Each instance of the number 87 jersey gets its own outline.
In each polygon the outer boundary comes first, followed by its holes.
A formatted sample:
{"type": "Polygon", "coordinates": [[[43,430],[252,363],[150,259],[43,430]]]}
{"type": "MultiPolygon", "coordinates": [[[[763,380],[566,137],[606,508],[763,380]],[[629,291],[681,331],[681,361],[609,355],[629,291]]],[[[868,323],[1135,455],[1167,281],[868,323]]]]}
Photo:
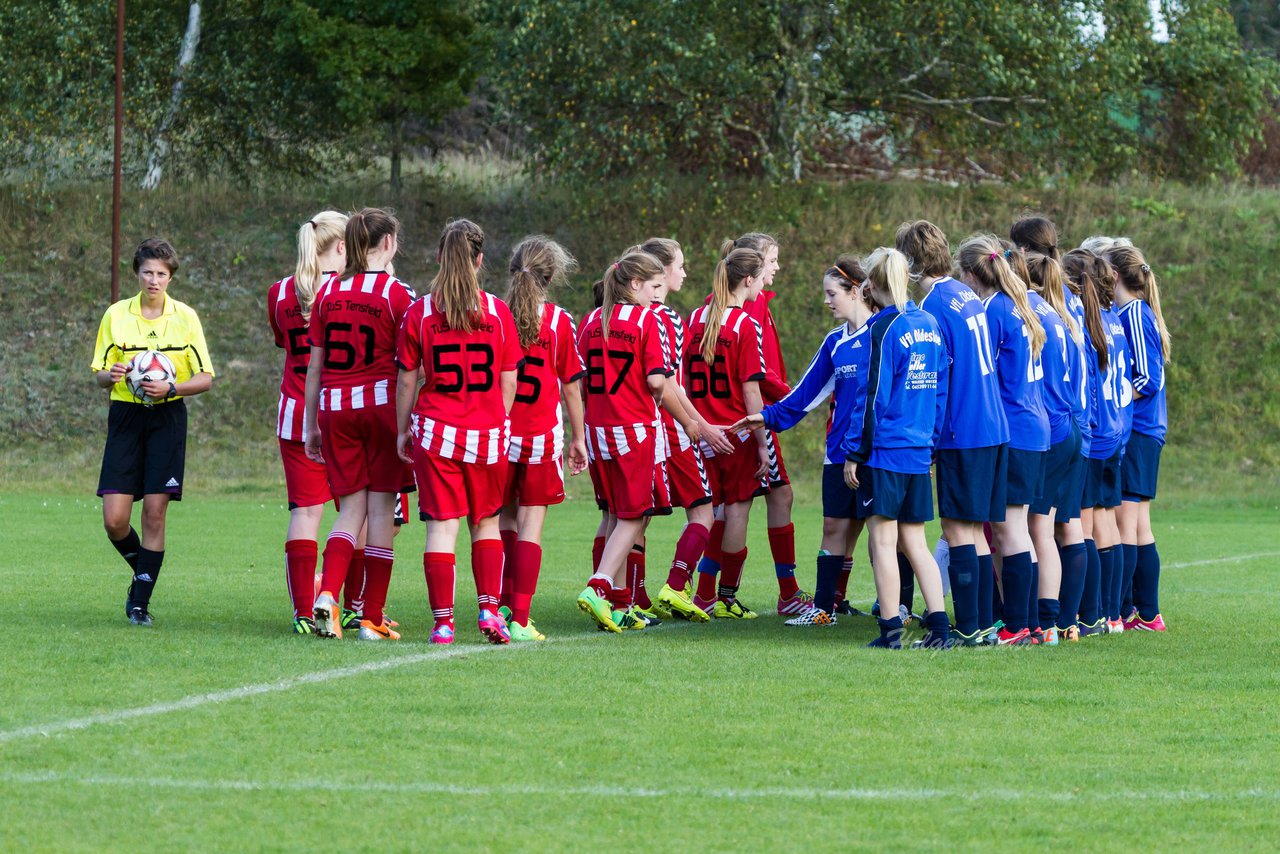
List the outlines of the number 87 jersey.
{"type": "Polygon", "coordinates": [[[415,302],[404,316],[397,339],[396,360],[402,370],[421,369],[423,381],[413,410],[416,435],[423,448],[444,458],[492,464],[507,455],[507,415],[499,380],[501,373],[516,371],[522,358],[517,331],[510,309],[502,300],[481,291],[480,310],[473,315],[472,329],[452,329],[443,311],[430,294],[415,302]]]}

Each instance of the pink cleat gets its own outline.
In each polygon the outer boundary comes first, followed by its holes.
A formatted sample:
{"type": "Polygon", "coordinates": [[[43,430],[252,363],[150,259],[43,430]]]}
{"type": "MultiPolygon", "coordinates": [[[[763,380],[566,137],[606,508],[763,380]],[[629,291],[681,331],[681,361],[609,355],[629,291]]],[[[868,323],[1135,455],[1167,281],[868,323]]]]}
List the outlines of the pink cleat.
{"type": "Polygon", "coordinates": [[[1130,630],[1138,631],[1159,632],[1164,632],[1168,630],[1161,614],[1157,614],[1152,620],[1148,621],[1142,620],[1139,616],[1130,630]]]}
{"type": "Polygon", "coordinates": [[[453,644],[455,632],[452,622],[446,621],[442,621],[435,624],[429,639],[429,643],[434,644],[453,644]]]}
{"type": "Polygon", "coordinates": [[[800,589],[792,596],[785,599],[779,598],[777,602],[777,614],[787,616],[804,614],[814,608],[813,596],[800,589]]]}
{"type": "Polygon", "coordinates": [[[486,609],[480,611],[478,622],[478,628],[492,644],[508,644],[511,640],[509,629],[501,616],[490,610],[486,609]]]}

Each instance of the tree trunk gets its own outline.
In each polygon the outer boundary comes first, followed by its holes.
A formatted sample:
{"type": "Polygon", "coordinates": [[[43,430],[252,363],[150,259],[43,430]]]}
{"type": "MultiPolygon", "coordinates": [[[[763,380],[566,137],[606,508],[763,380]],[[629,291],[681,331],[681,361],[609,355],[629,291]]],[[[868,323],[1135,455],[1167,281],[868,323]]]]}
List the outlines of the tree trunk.
{"type": "Polygon", "coordinates": [[[154,137],[148,157],[146,172],[140,186],[146,190],[153,190],[157,188],[162,178],[163,166],[169,152],[167,136],[173,126],[179,107],[187,68],[194,59],[200,35],[200,20],[201,10],[199,2],[191,2],[187,26],[182,42],[168,108],[154,137]]]}
{"type": "Polygon", "coordinates": [[[390,163],[390,183],[394,204],[400,204],[402,183],[401,174],[402,156],[404,143],[403,128],[403,115],[397,103],[393,108],[391,127],[390,163]]]}

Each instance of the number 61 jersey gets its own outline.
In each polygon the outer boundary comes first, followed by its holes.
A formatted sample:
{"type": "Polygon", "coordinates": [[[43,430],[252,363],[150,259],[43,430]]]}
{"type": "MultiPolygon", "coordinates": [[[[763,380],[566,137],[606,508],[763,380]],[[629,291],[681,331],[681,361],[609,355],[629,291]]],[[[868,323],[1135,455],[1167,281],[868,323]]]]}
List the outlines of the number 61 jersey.
{"type": "Polygon", "coordinates": [[[409,286],[386,272],[368,272],[338,281],[331,278],[316,295],[309,331],[309,345],[323,348],[324,354],[321,372],[320,409],[328,411],[366,408],[394,403],[396,370],[395,355],[397,328],[415,296],[409,286]]]}
{"type": "Polygon", "coordinates": [[[499,379],[502,372],[516,371],[522,359],[515,322],[505,302],[483,291],[470,330],[453,329],[430,293],[411,305],[404,317],[397,340],[396,361],[403,370],[422,369],[423,382],[414,407],[414,433],[421,448],[442,457],[469,463],[493,464],[506,459],[508,440],[507,416],[499,379]]]}

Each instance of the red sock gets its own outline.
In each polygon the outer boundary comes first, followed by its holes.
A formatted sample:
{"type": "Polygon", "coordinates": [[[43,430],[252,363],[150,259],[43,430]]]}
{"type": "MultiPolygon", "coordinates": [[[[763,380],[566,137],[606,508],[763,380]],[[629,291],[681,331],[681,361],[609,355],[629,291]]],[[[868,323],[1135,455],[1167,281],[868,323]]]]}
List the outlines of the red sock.
{"type": "Polygon", "coordinates": [[[353,536],[345,532],[333,531],[327,539],[323,555],[323,571],[320,589],[332,595],[337,594],[342,589],[355,548],[355,541],[353,536]]]}
{"type": "Polygon", "coordinates": [[[454,618],[454,606],[456,563],[455,555],[448,553],[435,553],[429,552],[423,554],[423,563],[430,605],[435,623],[446,622],[452,625],[454,618]]]}
{"type": "Polygon", "coordinates": [[[599,572],[599,569],[606,541],[606,537],[602,536],[596,536],[593,541],[592,554],[592,559],[593,573],[599,572]]]}
{"type": "Polygon", "coordinates": [[[845,557],[843,567],[839,574],[837,583],[836,594],[836,600],[837,602],[847,599],[847,588],[853,566],[853,557],[845,557]]]}
{"type": "Polygon", "coordinates": [[[607,601],[612,601],[611,598],[613,589],[612,585],[607,579],[594,577],[587,582],[587,586],[593,589],[599,596],[607,601]]]}
{"type": "Polygon", "coordinates": [[[364,562],[365,566],[364,598],[362,613],[362,619],[370,621],[373,625],[382,625],[384,618],[384,610],[392,572],[393,560],[393,549],[366,546],[364,562]]]}
{"type": "Polygon", "coordinates": [[[500,540],[480,540],[473,543],[471,552],[473,576],[476,585],[478,607],[482,610],[486,609],[496,611],[498,604],[498,590],[502,582],[502,570],[503,548],[500,540]]]}
{"type": "Polygon", "coordinates": [[[318,544],[312,540],[295,539],[286,541],[285,546],[286,579],[295,617],[313,617],[314,595],[314,578],[318,555],[318,544]]]}
{"type": "Polygon", "coordinates": [[[707,543],[704,550],[706,557],[720,564],[723,564],[722,542],[725,525],[723,520],[714,520],[710,530],[707,543]]]}
{"type": "Polygon", "coordinates": [[[367,583],[365,557],[366,553],[364,549],[357,549],[353,552],[343,589],[343,605],[344,609],[362,612],[365,598],[365,587],[367,583]]]}
{"type": "Polygon", "coordinates": [[[542,550],[539,544],[519,540],[515,546],[515,569],[513,589],[511,599],[512,621],[528,626],[532,598],[535,593],[542,560],[542,550]]]}
{"type": "Polygon", "coordinates": [[[698,579],[695,597],[705,602],[713,601],[717,595],[717,575],[705,572],[697,572],[698,579]]]}
{"type": "Polygon", "coordinates": [[[796,564],[795,553],[795,531],[793,522],[782,526],[769,528],[767,532],[774,564],[792,568],[792,573],[788,575],[782,575],[777,578],[780,598],[787,599],[793,596],[800,590],[794,576],[794,568],[796,564]]]}
{"type": "Polygon", "coordinates": [[[675,552],[667,581],[668,586],[677,591],[681,590],[689,581],[693,570],[706,547],[710,531],[702,524],[690,523],[685,528],[676,545],[675,552]]]}
{"type": "Polygon", "coordinates": [[[748,549],[744,548],[740,552],[723,552],[722,569],[720,579],[720,588],[736,591],[740,584],[748,549]]]}
{"type": "Polygon", "coordinates": [[[644,546],[634,544],[627,557],[627,564],[628,576],[634,603],[642,609],[649,609],[652,605],[645,586],[646,570],[646,559],[644,546]]]}
{"type": "Polygon", "coordinates": [[[501,588],[499,596],[499,604],[511,607],[511,597],[515,584],[517,531],[500,530],[503,549],[503,567],[501,577],[501,588]]]}
{"type": "Polygon", "coordinates": [[[625,610],[629,608],[632,603],[632,592],[631,588],[623,587],[625,588],[610,588],[609,592],[606,598],[614,610],[625,610]]]}

